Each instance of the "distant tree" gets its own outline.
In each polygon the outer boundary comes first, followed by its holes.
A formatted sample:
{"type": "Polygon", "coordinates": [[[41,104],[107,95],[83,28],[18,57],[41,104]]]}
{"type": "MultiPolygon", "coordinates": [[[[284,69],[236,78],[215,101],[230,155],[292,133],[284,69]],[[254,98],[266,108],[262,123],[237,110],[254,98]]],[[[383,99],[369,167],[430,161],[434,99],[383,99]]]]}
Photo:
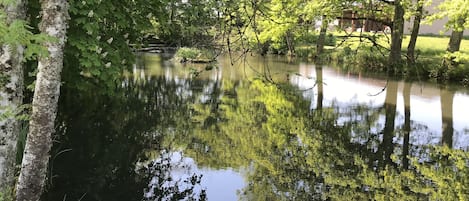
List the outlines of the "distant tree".
{"type": "Polygon", "coordinates": [[[464,30],[469,28],[469,1],[465,0],[446,0],[437,6],[439,11],[429,17],[428,21],[432,22],[437,19],[441,19],[447,16],[448,20],[445,26],[446,30],[452,30],[449,42],[447,48],[447,54],[443,60],[443,69],[447,69],[448,67],[457,65],[459,63],[456,61],[457,57],[457,53],[460,49],[460,46],[462,41],[464,30]]]}

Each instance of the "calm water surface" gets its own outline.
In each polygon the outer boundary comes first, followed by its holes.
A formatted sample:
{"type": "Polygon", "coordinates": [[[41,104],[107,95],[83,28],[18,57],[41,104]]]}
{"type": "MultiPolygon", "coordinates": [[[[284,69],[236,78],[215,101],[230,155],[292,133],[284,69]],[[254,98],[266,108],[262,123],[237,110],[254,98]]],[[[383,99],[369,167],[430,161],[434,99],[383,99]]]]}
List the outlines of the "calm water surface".
{"type": "Polygon", "coordinates": [[[406,82],[341,72],[335,69],[306,62],[290,61],[283,57],[248,57],[235,62],[235,66],[231,66],[229,57],[222,57],[216,66],[173,64],[160,55],[143,55],[130,73],[126,73],[119,88],[109,94],[99,96],[93,88],[80,91],[64,87],[59,107],[58,134],[52,155],[49,188],[44,200],[184,200],[196,199],[221,200],[364,200],[385,198],[447,200],[463,198],[469,191],[467,176],[467,150],[469,146],[469,97],[467,88],[455,86],[440,86],[425,82],[406,82]]]}

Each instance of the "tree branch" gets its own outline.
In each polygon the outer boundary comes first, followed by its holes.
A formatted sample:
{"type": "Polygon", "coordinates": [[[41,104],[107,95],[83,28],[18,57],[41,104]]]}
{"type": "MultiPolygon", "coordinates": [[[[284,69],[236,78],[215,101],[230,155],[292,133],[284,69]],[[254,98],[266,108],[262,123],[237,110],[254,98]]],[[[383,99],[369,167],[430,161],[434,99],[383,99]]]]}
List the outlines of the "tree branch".
{"type": "Polygon", "coordinates": [[[393,22],[382,20],[374,18],[364,17],[345,17],[341,16],[343,17],[338,17],[335,19],[348,20],[370,20],[376,22],[382,23],[382,24],[387,26],[392,27],[393,23],[393,22]]]}

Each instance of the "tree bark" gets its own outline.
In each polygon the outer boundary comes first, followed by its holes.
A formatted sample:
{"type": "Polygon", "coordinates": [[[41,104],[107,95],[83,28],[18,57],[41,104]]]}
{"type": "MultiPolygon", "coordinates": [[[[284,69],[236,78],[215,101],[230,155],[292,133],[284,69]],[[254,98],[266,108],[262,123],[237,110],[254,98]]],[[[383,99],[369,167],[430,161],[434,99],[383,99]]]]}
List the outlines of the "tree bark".
{"type": "Polygon", "coordinates": [[[290,56],[294,56],[295,54],[295,50],[293,42],[293,36],[291,32],[292,31],[287,31],[286,34],[285,38],[286,40],[288,51],[288,55],[290,56]]]}
{"type": "MultiPolygon", "coordinates": [[[[460,50],[460,46],[463,38],[464,29],[459,29],[455,27],[452,32],[448,45],[447,50],[447,52],[452,53],[456,52],[460,50]]],[[[442,68],[439,73],[439,75],[440,79],[444,80],[448,78],[445,74],[446,74],[446,72],[450,67],[458,65],[458,63],[454,61],[455,57],[453,56],[449,56],[451,57],[446,57],[443,59],[442,68]]],[[[458,26],[463,27],[464,27],[465,19],[461,17],[458,21],[458,26]]]]}
{"type": "Polygon", "coordinates": [[[391,36],[391,49],[388,62],[390,66],[391,73],[393,71],[396,66],[401,64],[401,52],[403,35],[404,23],[404,14],[405,12],[400,0],[396,0],[394,4],[395,9],[394,14],[392,31],[391,36]]]}
{"type": "MultiPolygon", "coordinates": [[[[18,137],[20,130],[20,123],[15,114],[18,112],[19,108],[22,104],[23,96],[23,69],[22,62],[24,46],[12,44],[5,44],[1,46],[0,53],[0,115],[0,142],[0,192],[7,193],[13,188],[16,162],[17,145],[18,137]]],[[[9,25],[16,20],[21,20],[25,18],[25,9],[23,0],[18,0],[11,5],[7,5],[2,8],[6,14],[6,24],[9,25]]]]}
{"type": "Polygon", "coordinates": [[[423,4],[418,0],[417,2],[418,6],[416,12],[417,12],[414,18],[412,30],[410,40],[407,49],[407,61],[410,63],[415,63],[415,58],[416,60],[415,54],[415,50],[417,39],[419,33],[420,25],[423,13],[423,4]]]}
{"type": "MultiPolygon", "coordinates": [[[[462,41],[464,29],[460,30],[456,29],[453,29],[450,39],[449,43],[448,44],[447,51],[452,53],[460,50],[460,45],[462,41]]],[[[458,24],[460,24],[460,26],[463,26],[465,22],[465,20],[466,19],[462,18],[458,20],[458,24]]]]}
{"type": "Polygon", "coordinates": [[[326,21],[326,16],[323,16],[322,23],[321,25],[319,38],[318,38],[316,46],[317,51],[316,52],[316,56],[317,56],[323,53],[326,37],[327,30],[328,24],[327,19],[326,21]]]}
{"type": "Polygon", "coordinates": [[[57,105],[60,92],[60,87],[61,73],[63,65],[63,52],[66,36],[67,20],[69,19],[68,10],[68,4],[66,0],[41,0],[42,20],[40,26],[41,32],[57,39],[56,41],[51,41],[44,43],[50,55],[40,58],[38,64],[38,72],[32,106],[32,112],[27,140],[23,158],[21,171],[17,187],[17,201],[39,201],[44,186],[49,158],[49,154],[52,144],[52,135],[54,132],[54,123],[57,111],[57,105]]]}

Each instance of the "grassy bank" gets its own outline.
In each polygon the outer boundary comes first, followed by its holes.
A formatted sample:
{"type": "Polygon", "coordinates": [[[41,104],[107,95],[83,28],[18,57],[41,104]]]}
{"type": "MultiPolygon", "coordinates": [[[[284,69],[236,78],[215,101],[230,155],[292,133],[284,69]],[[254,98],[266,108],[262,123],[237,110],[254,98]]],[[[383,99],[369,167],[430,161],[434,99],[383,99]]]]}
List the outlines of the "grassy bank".
{"type": "MultiPolygon", "coordinates": [[[[445,36],[419,36],[417,42],[415,55],[417,56],[416,64],[404,64],[398,68],[390,69],[397,75],[403,75],[410,78],[418,76],[423,79],[429,78],[444,81],[448,81],[462,82],[469,85],[469,39],[466,38],[462,41],[460,51],[456,54],[448,55],[446,51],[447,45],[449,41],[449,37],[445,36]],[[443,59],[449,56],[454,56],[459,64],[449,68],[442,66],[443,59]]],[[[358,34],[349,38],[344,42],[338,42],[339,46],[332,49],[320,59],[338,64],[342,68],[349,71],[384,72],[388,72],[387,57],[389,50],[388,38],[383,35],[366,35],[360,39],[358,34]]],[[[403,41],[402,48],[403,59],[405,62],[405,56],[410,38],[410,36],[405,36],[403,41]]],[[[341,38],[342,35],[336,33],[337,38],[341,38]]]]}

